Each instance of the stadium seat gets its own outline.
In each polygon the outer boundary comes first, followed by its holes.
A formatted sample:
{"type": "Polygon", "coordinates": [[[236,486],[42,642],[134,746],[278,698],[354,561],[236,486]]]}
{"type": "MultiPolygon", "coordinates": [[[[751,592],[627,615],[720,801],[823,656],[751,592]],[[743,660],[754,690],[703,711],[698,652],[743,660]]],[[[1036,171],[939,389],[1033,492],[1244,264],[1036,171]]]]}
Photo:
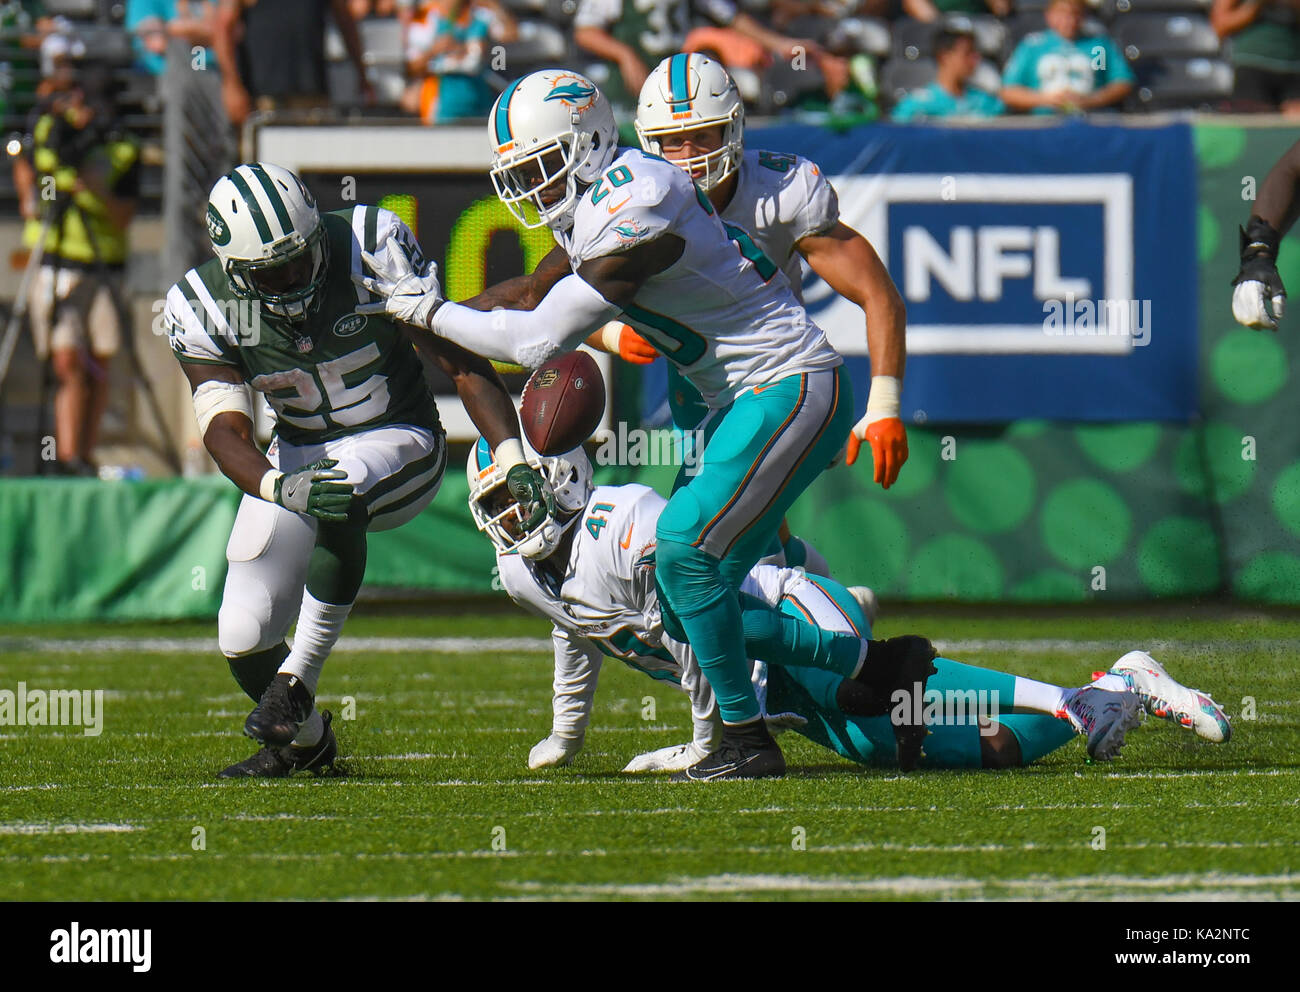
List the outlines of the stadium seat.
{"type": "Polygon", "coordinates": [[[1131,14],[1180,12],[1193,12],[1208,13],[1212,0],[1108,0],[1108,4],[1112,7],[1114,16],[1121,17],[1131,14]]]}
{"type": "Polygon", "coordinates": [[[986,59],[981,61],[970,80],[970,84],[987,92],[996,94],[1002,88],[1002,78],[998,65],[986,59]]]}
{"type": "Polygon", "coordinates": [[[1008,32],[1005,23],[1000,19],[991,15],[977,15],[969,18],[977,49],[981,55],[1000,61],[1004,59],[1008,51],[1008,32]]]}
{"type": "Polygon", "coordinates": [[[797,69],[782,60],[777,60],[762,73],[760,96],[756,102],[756,110],[761,115],[774,114],[794,104],[803,96],[815,93],[825,93],[825,80],[819,68],[811,61],[805,68],[797,69]]]}
{"type": "Polygon", "coordinates": [[[1216,109],[1216,105],[1231,98],[1234,84],[1234,73],[1231,65],[1218,59],[1193,58],[1156,60],[1138,67],[1137,105],[1146,109],[1216,109]]]}
{"type": "Polygon", "coordinates": [[[1220,50],[1220,40],[1204,17],[1197,15],[1175,14],[1130,14],[1119,17],[1113,26],[1116,42],[1130,61],[1166,56],[1199,56],[1217,55],[1220,50]]]}
{"type": "Polygon", "coordinates": [[[555,63],[566,58],[568,51],[564,32],[556,26],[539,20],[521,19],[518,24],[518,39],[507,47],[506,56],[511,69],[509,74],[514,77],[523,73],[517,67],[518,63],[536,64],[555,63]]]}
{"type": "Polygon", "coordinates": [[[366,65],[394,64],[400,65],[404,62],[401,40],[401,25],[395,18],[367,18],[359,23],[358,28],[366,65]]]}
{"type": "Polygon", "coordinates": [[[44,6],[46,14],[50,16],[65,16],[71,19],[83,18],[87,19],[95,17],[99,12],[99,0],[45,0],[44,6]]]}
{"type": "Polygon", "coordinates": [[[892,36],[892,53],[895,60],[913,61],[923,58],[927,58],[933,53],[933,40],[936,30],[935,25],[908,18],[902,18],[894,22],[892,36]]]}
{"type": "Polygon", "coordinates": [[[887,56],[892,51],[892,38],[889,24],[877,18],[848,18],[838,22],[828,37],[828,44],[834,49],[849,48],[879,57],[887,56]]]}
{"type": "MultiPolygon", "coordinates": [[[[1046,26],[1041,11],[1027,11],[1021,6],[1016,9],[1021,12],[1004,21],[1008,35],[1007,51],[1008,55],[1021,40],[1029,34],[1046,30],[1046,26]]],[[[1081,29],[1081,36],[1111,35],[1110,32],[1102,21],[1093,15],[1084,19],[1081,29]]]]}
{"type": "Polygon", "coordinates": [[[897,103],[908,91],[926,86],[934,80],[936,68],[934,60],[927,58],[913,60],[901,59],[892,59],[885,63],[881,76],[880,90],[891,104],[897,103]]]}

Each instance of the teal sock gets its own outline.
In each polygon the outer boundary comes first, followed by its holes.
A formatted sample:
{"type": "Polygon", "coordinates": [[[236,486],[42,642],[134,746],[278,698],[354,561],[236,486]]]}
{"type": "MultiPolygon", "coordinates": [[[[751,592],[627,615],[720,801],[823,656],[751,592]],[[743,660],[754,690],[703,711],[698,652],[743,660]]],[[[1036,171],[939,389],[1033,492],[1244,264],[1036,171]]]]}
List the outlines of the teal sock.
{"type": "Polygon", "coordinates": [[[656,549],[656,581],[661,595],[669,604],[715,694],[724,723],[737,724],[753,721],[759,717],[759,708],[750,677],[740,606],[736,593],[723,582],[717,559],[688,544],[662,539],[656,549]]]}
{"type": "Polygon", "coordinates": [[[844,677],[852,677],[862,657],[863,640],[854,634],[830,631],[774,608],[756,597],[741,593],[740,598],[745,644],[748,655],[774,665],[811,667],[828,671],[844,677]]]}
{"type": "Polygon", "coordinates": [[[1042,714],[1027,714],[1010,714],[1000,717],[999,721],[1014,733],[1020,745],[1023,764],[1027,765],[1072,741],[1077,733],[1069,721],[1042,714]]]}

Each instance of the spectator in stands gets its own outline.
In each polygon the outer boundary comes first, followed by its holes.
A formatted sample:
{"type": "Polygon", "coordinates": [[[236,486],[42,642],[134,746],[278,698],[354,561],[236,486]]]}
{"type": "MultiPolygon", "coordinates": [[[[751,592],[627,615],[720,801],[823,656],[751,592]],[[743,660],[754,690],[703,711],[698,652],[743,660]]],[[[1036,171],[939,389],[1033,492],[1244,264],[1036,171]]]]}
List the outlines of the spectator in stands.
{"type": "Polygon", "coordinates": [[[948,14],[977,14],[990,13],[998,17],[1008,17],[1012,12],[1012,0],[901,0],[904,13],[916,20],[928,23],[933,23],[948,14]]]}
{"type": "Polygon", "coordinates": [[[35,96],[38,60],[34,52],[40,48],[43,38],[53,30],[53,20],[47,16],[42,0],[4,0],[0,5],[0,37],[5,45],[22,49],[22,54],[13,56],[10,61],[0,61],[0,118],[13,114],[25,114],[35,96]]]}
{"type": "Polygon", "coordinates": [[[970,85],[970,80],[981,62],[972,31],[945,26],[937,33],[934,45],[937,68],[935,81],[928,86],[910,93],[892,110],[892,119],[901,123],[928,118],[961,117],[990,117],[1006,113],[1006,108],[997,96],[970,85]]]}
{"type": "Polygon", "coordinates": [[[108,397],[108,368],[123,333],[120,287],[128,251],[127,231],[138,197],[139,150],[136,141],[119,126],[111,100],[112,70],[106,66],[81,69],[65,88],[50,93],[33,112],[25,153],[14,160],[14,180],[25,225],[24,244],[32,249],[45,231],[43,262],[32,288],[30,316],[38,357],[51,359],[58,386],[55,401],[56,467],[66,474],[95,475],[93,455],[108,397]],[[53,199],[44,193],[53,188],[53,199]]]}
{"type": "Polygon", "coordinates": [[[517,27],[512,17],[499,18],[497,12],[474,0],[444,0],[439,4],[427,4],[410,23],[406,37],[407,72],[414,81],[403,96],[403,108],[419,115],[425,123],[432,124],[486,116],[496,96],[486,77],[488,66],[488,43],[496,32],[497,40],[508,43],[516,37],[517,27]]]}
{"type": "Polygon", "coordinates": [[[1221,39],[1232,38],[1231,58],[1235,71],[1233,109],[1248,112],[1280,111],[1291,116],[1300,115],[1300,11],[1295,0],[1214,0],[1210,13],[1210,23],[1221,39]]]}
{"type": "Polygon", "coordinates": [[[374,102],[374,91],[365,74],[363,53],[356,23],[345,0],[221,0],[212,43],[222,72],[222,95],[230,122],[239,129],[252,110],[319,110],[329,106],[325,50],[326,14],[332,15],[345,44],[350,59],[358,75],[361,96],[369,104],[374,102]]]}
{"type": "Polygon", "coordinates": [[[1111,39],[1103,34],[1080,36],[1085,8],[1082,0],[1052,0],[1044,12],[1048,30],[1027,35],[1015,48],[1004,69],[1001,99],[1011,109],[1038,113],[1083,112],[1118,106],[1133,90],[1134,76],[1125,59],[1111,39]]]}
{"type": "Polygon", "coordinates": [[[203,66],[208,66],[213,55],[205,49],[211,44],[217,9],[216,4],[207,0],[127,0],[125,28],[133,34],[132,40],[138,66],[153,75],[160,76],[166,69],[166,52],[171,38],[180,38],[190,47],[197,46],[203,48],[203,66]]]}
{"type": "Polygon", "coordinates": [[[574,18],[574,39],[579,48],[611,64],[613,70],[607,80],[599,81],[602,90],[614,105],[633,109],[651,67],[682,48],[691,13],[697,10],[719,25],[730,27],[779,57],[792,58],[799,48],[810,60],[824,55],[821,48],[810,40],[785,37],[765,27],[748,14],[738,10],[731,0],[580,0],[574,18]]]}

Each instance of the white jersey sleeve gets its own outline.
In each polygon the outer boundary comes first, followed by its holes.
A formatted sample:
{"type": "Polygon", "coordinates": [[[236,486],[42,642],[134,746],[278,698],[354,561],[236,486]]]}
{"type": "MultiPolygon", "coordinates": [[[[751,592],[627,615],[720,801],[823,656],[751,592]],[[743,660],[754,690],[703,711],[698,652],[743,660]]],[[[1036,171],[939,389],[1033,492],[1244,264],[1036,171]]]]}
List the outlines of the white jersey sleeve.
{"type": "Polygon", "coordinates": [[[650,240],[675,229],[684,207],[698,208],[683,196],[680,182],[669,182],[676,167],[648,159],[636,164],[635,169],[626,164],[614,166],[606,172],[582,198],[575,214],[569,254],[575,270],[584,261],[617,253],[650,240]]]}
{"type": "MultiPolygon", "coordinates": [[[[366,268],[361,255],[362,247],[366,242],[365,234],[370,212],[375,212],[375,249],[373,253],[378,261],[386,264],[394,251],[401,251],[410,261],[413,269],[418,275],[425,276],[436,270],[436,264],[425,257],[417,238],[407,225],[394,212],[373,206],[357,206],[353,211],[351,220],[354,236],[352,243],[351,274],[355,276],[373,274],[366,268]]],[[[373,298],[364,288],[357,286],[358,301],[364,303],[371,302],[373,298]]]]}
{"type": "Polygon", "coordinates": [[[192,268],[182,280],[170,288],[165,299],[162,321],[170,346],[178,359],[183,363],[238,366],[238,330],[230,325],[228,318],[236,314],[218,307],[196,272],[192,268]]]}
{"type": "Polygon", "coordinates": [[[584,733],[589,723],[602,661],[601,653],[591,642],[556,624],[551,631],[554,649],[553,708],[552,734],[575,739],[584,733]]]}
{"type": "Polygon", "coordinates": [[[790,228],[792,239],[795,244],[807,236],[826,233],[839,221],[839,207],[837,193],[819,167],[809,160],[796,156],[794,188],[795,193],[783,207],[783,212],[788,211],[788,217],[782,219],[790,228]]]}

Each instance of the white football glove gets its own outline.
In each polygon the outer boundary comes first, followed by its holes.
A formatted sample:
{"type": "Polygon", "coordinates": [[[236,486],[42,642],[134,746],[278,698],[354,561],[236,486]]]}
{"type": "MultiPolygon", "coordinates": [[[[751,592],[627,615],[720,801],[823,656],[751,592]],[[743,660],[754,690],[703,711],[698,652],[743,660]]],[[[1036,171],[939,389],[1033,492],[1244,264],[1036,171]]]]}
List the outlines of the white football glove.
{"type": "Polygon", "coordinates": [[[583,747],[583,737],[567,738],[552,734],[531,748],[528,763],[530,769],[536,769],[568,765],[583,747]]]}
{"type": "MultiPolygon", "coordinates": [[[[1232,303],[1233,316],[1238,323],[1251,328],[1277,330],[1279,320],[1283,317],[1286,298],[1285,291],[1278,291],[1269,299],[1269,289],[1264,282],[1250,280],[1237,283],[1233,290],[1232,303]],[[1271,302],[1272,310],[1270,315],[1265,302],[1271,302]]],[[[1274,288],[1280,290],[1280,283],[1274,288]]]]}
{"type": "Polygon", "coordinates": [[[386,263],[368,252],[362,251],[362,258],[374,277],[368,277],[358,274],[353,276],[354,282],[371,293],[383,297],[382,301],[358,305],[354,312],[361,314],[383,314],[396,320],[428,329],[431,312],[443,301],[435,263],[429,261],[427,274],[422,275],[416,272],[406,253],[398,243],[390,242],[386,263]]]}
{"type": "Polygon", "coordinates": [[[775,737],[787,730],[795,730],[807,725],[808,720],[795,712],[787,712],[775,714],[765,714],[766,725],[770,734],[775,737]]]}
{"type": "Polygon", "coordinates": [[[639,755],[630,761],[623,769],[623,773],[669,772],[683,771],[707,757],[708,753],[693,742],[667,747],[639,755]]]}

